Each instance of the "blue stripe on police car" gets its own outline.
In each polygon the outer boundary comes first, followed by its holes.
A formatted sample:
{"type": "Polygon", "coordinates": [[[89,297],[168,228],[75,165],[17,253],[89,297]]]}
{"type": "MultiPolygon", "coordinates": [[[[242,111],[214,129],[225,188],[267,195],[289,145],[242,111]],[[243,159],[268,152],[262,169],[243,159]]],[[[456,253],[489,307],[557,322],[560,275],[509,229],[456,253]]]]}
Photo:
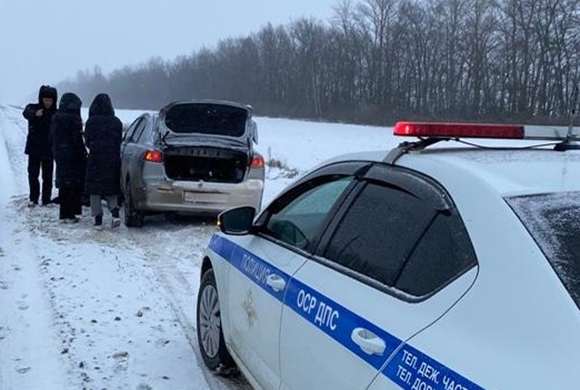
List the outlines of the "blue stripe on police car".
{"type": "Polygon", "coordinates": [[[224,259],[269,294],[288,307],[377,370],[381,369],[390,355],[396,353],[382,374],[402,388],[407,390],[484,390],[484,389],[416,349],[384,330],[379,328],[365,319],[303,283],[291,277],[269,263],[222,236],[214,235],[210,241],[209,248],[224,259]],[[380,354],[364,351],[352,340],[353,332],[362,328],[372,332],[385,342],[384,351],[380,354]],[[286,281],[286,289],[278,291],[268,287],[267,282],[269,276],[274,274],[278,275],[286,281]]]}

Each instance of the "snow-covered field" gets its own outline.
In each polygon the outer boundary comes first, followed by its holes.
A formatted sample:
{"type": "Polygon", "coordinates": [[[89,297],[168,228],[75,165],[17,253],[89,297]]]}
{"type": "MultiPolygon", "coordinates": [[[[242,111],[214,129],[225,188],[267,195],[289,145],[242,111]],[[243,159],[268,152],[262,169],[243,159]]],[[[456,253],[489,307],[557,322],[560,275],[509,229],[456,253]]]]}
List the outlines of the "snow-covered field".
{"type": "MultiPolygon", "coordinates": [[[[27,181],[26,157],[23,153],[26,133],[26,124],[19,109],[0,105],[0,300],[0,390],[129,389],[145,390],[249,389],[249,385],[239,375],[220,377],[206,371],[198,353],[195,325],[195,306],[202,252],[215,229],[213,221],[155,217],[141,230],[94,231],[87,209],[79,226],[58,224],[57,208],[26,208],[27,181]]],[[[268,169],[265,203],[294,179],[287,176],[300,173],[337,154],[366,150],[386,149],[398,142],[390,134],[389,129],[262,118],[257,118],[260,129],[260,150],[267,159],[280,161],[282,168],[268,169]]],[[[135,111],[122,111],[117,113],[126,124],[140,115],[135,111]]]]}

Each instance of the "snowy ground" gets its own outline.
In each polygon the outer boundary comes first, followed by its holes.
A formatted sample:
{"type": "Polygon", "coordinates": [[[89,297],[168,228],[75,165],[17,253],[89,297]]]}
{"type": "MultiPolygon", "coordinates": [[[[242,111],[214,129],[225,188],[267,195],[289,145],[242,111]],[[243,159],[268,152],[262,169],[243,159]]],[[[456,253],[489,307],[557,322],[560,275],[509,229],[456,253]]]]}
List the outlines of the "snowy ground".
{"type": "MultiPolygon", "coordinates": [[[[0,105],[0,270],[0,390],[71,389],[134,389],[141,390],[250,389],[241,376],[219,377],[205,370],[198,352],[195,327],[195,305],[202,251],[215,230],[211,220],[153,218],[143,229],[94,232],[87,211],[79,225],[71,226],[57,223],[57,208],[26,209],[26,159],[23,153],[27,127],[18,108],[0,105]]],[[[345,125],[334,125],[275,119],[257,118],[260,129],[260,149],[267,159],[278,160],[284,169],[269,169],[266,186],[265,203],[294,179],[288,178],[340,153],[388,148],[397,142],[386,129],[345,125]]],[[[118,114],[124,122],[130,122],[140,113],[125,111],[118,114]]]]}

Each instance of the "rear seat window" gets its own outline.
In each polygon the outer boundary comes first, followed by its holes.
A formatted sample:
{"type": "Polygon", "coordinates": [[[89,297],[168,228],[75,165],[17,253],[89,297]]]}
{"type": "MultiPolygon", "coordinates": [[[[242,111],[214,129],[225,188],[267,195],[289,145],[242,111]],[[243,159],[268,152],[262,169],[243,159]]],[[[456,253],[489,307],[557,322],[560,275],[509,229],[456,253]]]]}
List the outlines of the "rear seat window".
{"type": "Polygon", "coordinates": [[[398,278],[395,288],[417,297],[425,296],[437,291],[445,286],[461,275],[477,265],[477,261],[467,233],[458,215],[454,212],[448,215],[440,212],[418,243],[398,278]]]}
{"type": "Polygon", "coordinates": [[[422,297],[435,293],[478,264],[468,236],[459,217],[455,211],[444,213],[436,211],[428,202],[400,189],[369,183],[351,206],[336,230],[324,254],[325,258],[377,281],[414,297],[422,297]]]}

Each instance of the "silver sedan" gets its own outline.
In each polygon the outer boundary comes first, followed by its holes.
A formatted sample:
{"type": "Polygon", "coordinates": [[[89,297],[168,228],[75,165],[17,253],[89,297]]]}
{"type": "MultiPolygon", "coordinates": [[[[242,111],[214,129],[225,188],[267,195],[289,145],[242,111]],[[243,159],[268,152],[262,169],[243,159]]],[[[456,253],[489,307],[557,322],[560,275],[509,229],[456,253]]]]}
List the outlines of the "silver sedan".
{"type": "Polygon", "coordinates": [[[253,149],[258,140],[257,125],[252,119],[252,110],[250,106],[221,101],[189,101],[172,103],[156,114],[144,113],[129,127],[122,144],[122,166],[121,185],[125,199],[125,224],[130,227],[138,227],[142,225],[146,214],[162,212],[178,212],[212,216],[233,207],[248,206],[260,209],[264,186],[264,158],[253,149]]]}

